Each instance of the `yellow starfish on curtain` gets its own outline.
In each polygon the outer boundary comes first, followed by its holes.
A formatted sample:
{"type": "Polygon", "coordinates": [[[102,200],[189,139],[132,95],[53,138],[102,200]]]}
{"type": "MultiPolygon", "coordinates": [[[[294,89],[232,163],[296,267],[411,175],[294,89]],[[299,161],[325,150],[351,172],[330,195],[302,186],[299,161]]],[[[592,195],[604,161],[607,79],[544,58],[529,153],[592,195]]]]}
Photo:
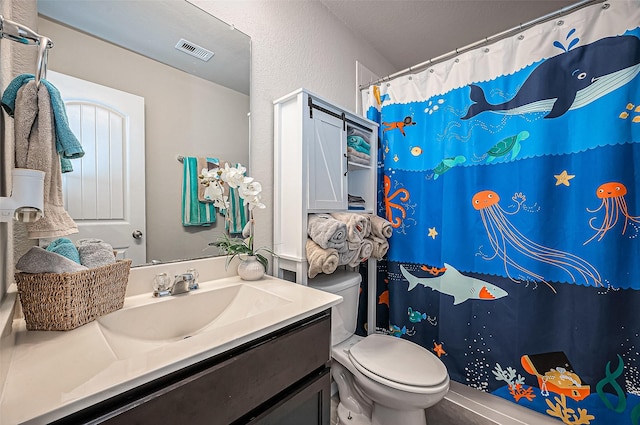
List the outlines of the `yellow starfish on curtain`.
{"type": "Polygon", "coordinates": [[[563,184],[566,186],[570,186],[569,180],[573,179],[576,175],[569,175],[565,169],[564,171],[558,175],[553,175],[556,179],[556,186],[563,184]]]}
{"type": "Polygon", "coordinates": [[[432,237],[432,239],[435,239],[438,234],[435,227],[431,227],[433,228],[429,228],[428,237],[432,237]]]}

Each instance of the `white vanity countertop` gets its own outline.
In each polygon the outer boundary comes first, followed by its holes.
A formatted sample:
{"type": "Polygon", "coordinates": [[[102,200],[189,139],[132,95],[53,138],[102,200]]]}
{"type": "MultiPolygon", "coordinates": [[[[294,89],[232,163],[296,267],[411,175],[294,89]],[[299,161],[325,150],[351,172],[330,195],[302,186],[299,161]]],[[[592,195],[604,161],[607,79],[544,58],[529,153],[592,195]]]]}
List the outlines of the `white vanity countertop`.
{"type": "MultiPolygon", "coordinates": [[[[117,352],[109,343],[102,327],[95,321],[73,330],[65,332],[27,331],[24,319],[13,320],[13,334],[15,341],[4,387],[0,396],[0,425],[23,424],[44,424],[63,417],[157,378],[233,348],[320,312],[340,302],[341,297],[268,276],[256,282],[245,282],[234,276],[201,283],[201,289],[193,293],[172,297],[197,296],[198,291],[206,292],[221,287],[240,284],[254,287],[290,301],[283,305],[246,318],[197,333],[187,339],[158,343],[134,355],[118,357],[117,352]]],[[[127,297],[124,309],[145,303],[162,302],[164,299],[154,299],[150,293],[127,297]]]]}

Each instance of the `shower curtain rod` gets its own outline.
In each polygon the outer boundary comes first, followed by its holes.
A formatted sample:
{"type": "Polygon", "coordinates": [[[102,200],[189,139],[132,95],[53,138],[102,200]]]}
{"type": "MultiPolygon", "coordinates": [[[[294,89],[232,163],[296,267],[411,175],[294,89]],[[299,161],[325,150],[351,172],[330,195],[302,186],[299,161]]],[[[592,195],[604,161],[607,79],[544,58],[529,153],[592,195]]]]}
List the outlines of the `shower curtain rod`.
{"type": "Polygon", "coordinates": [[[450,52],[418,64],[372,82],[358,86],[362,90],[374,85],[390,80],[447,60],[457,55],[474,49],[483,45],[504,39],[540,23],[546,22],[561,16],[567,13],[575,11],[595,3],[605,3],[602,8],[608,8],[607,0],[583,0],[577,3],[548,14],[494,35],[454,50],[450,52]]]}

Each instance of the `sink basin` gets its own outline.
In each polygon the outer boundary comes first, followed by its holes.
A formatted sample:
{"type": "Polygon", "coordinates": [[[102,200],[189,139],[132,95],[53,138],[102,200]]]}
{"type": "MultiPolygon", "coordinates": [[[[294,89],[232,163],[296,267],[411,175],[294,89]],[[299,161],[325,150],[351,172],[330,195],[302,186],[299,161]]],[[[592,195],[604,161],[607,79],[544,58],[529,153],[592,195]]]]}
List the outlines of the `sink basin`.
{"type": "Polygon", "coordinates": [[[204,331],[232,324],[271,310],[291,302],[287,299],[255,287],[243,284],[236,284],[218,288],[197,290],[185,294],[150,300],[145,304],[127,307],[97,319],[99,325],[108,342],[118,357],[127,357],[132,352],[143,351],[195,335],[204,331]]]}

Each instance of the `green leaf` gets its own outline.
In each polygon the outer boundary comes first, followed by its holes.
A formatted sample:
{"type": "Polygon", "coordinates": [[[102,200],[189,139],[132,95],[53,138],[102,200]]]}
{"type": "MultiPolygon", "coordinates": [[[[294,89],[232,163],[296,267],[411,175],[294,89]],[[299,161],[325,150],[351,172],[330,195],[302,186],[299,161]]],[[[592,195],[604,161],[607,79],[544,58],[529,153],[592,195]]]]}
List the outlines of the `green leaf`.
{"type": "Polygon", "coordinates": [[[265,271],[265,273],[268,269],[268,259],[264,256],[260,254],[256,254],[256,258],[259,263],[262,264],[263,267],[265,271]]]}

